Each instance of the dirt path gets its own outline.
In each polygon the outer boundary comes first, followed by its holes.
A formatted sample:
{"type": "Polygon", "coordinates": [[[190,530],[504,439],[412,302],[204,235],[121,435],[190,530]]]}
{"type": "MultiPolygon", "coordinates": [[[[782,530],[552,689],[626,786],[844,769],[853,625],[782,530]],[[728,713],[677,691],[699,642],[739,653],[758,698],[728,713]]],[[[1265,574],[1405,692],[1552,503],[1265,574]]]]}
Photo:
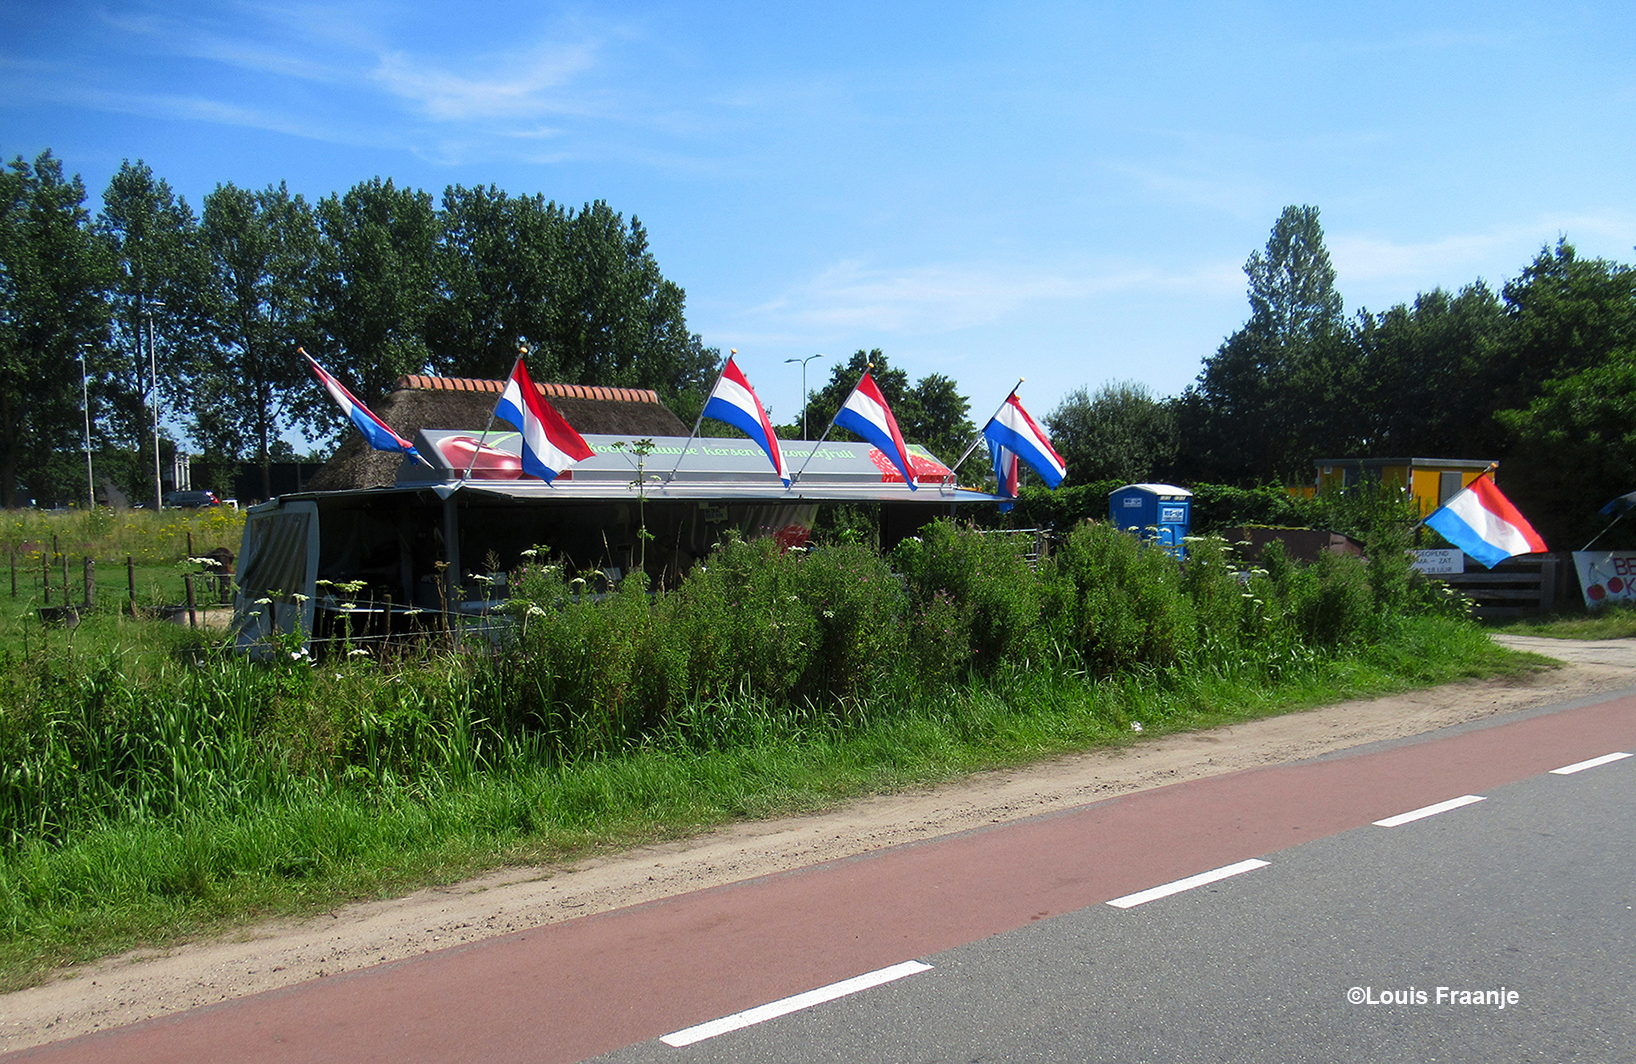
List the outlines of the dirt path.
{"type": "Polygon", "coordinates": [[[1569,641],[1497,636],[1505,644],[1563,659],[1564,667],[1518,680],[1465,683],[1388,698],[1359,701],[1197,733],[1165,737],[1118,750],[1071,756],[1020,769],[988,773],[932,790],[864,800],[825,814],[737,825],[696,838],[553,867],[512,869],[458,885],[350,907],[315,919],[261,924],[234,940],[192,943],[161,954],[143,950],[65,973],[46,985],[0,997],[0,1051],[12,1050],[536,926],[997,822],[1012,820],[1155,786],[1318,755],[1335,750],[1636,685],[1636,641],[1569,641]]]}

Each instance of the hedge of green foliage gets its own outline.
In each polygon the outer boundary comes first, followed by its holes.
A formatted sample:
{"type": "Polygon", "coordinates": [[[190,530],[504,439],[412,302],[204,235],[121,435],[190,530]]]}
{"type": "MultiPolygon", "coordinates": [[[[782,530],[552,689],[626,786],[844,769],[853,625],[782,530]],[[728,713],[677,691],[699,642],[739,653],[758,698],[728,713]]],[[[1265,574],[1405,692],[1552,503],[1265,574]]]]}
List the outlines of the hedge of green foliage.
{"type": "Polygon", "coordinates": [[[105,822],[193,816],[202,808],[230,814],[301,787],[414,788],[520,763],[561,765],[657,743],[711,749],[773,734],[787,741],[880,715],[961,685],[1041,670],[1088,680],[1181,667],[1275,680],[1285,668],[1377,639],[1417,613],[1461,613],[1462,604],[1414,578],[1407,568],[1334,555],[1303,567],[1272,551],[1258,569],[1243,569],[1220,539],[1190,541],[1186,562],[1103,523],[1081,523],[1044,559],[1027,558],[1028,539],[941,522],[887,555],[846,542],[783,553],[771,539],[726,541],[671,592],[652,593],[637,574],[605,596],[547,564],[512,573],[511,625],[498,636],[474,637],[384,660],[344,649],[318,665],[299,652],[257,665],[219,648],[198,647],[137,670],[117,651],[98,658],[37,655],[0,661],[0,845],[60,839],[105,822]]]}
{"type": "Polygon", "coordinates": [[[1091,678],[1184,665],[1276,673],[1284,663],[1370,641],[1401,618],[1425,612],[1461,613],[1465,604],[1415,578],[1409,570],[1331,554],[1310,566],[1292,564],[1274,549],[1262,568],[1242,569],[1219,538],[1191,541],[1187,562],[1100,522],[1082,523],[1045,559],[1030,563],[1023,550],[1034,541],[939,521],[900,545],[888,559],[857,545],[841,544],[785,553],[768,540],[726,542],[672,592],[651,595],[637,576],[600,601],[548,566],[520,574],[510,608],[519,619],[514,634],[495,653],[495,674],[506,679],[490,711],[519,729],[550,736],[550,747],[570,757],[646,741],[694,707],[746,695],[780,713],[841,720],[860,703],[891,701],[891,695],[1019,668],[1065,669],[1091,678]]]}

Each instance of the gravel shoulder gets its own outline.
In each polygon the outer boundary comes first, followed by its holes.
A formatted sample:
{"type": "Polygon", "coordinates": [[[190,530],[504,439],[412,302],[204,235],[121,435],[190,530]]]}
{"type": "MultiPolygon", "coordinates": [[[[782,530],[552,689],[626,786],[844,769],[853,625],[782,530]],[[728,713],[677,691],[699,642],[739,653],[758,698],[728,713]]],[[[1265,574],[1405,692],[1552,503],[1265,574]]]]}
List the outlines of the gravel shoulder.
{"type": "Polygon", "coordinates": [[[0,1051],[10,1051],[533,927],[995,823],[1010,821],[1157,786],[1315,756],[1636,685],[1636,640],[1572,641],[1497,635],[1505,645],[1557,658],[1563,667],[1518,678],[1463,683],[1383,698],[1348,702],[1211,730],[1177,735],[972,777],[930,790],[867,799],[822,814],[734,825],[693,838],[555,866],[508,869],[479,879],[394,899],[355,905],[314,918],[258,924],[230,939],[189,943],[164,952],[138,951],[61,973],[47,984],[0,997],[0,1051]]]}

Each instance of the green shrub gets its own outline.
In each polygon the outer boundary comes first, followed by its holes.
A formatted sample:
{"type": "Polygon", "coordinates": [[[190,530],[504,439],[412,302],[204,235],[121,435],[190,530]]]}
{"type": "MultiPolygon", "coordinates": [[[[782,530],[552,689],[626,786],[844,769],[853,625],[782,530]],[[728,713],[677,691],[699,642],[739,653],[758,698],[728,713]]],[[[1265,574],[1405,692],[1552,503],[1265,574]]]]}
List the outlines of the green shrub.
{"type": "Polygon", "coordinates": [[[914,607],[914,617],[909,638],[910,656],[922,688],[933,688],[949,682],[967,666],[972,656],[971,640],[972,608],[959,602],[946,590],[935,590],[929,601],[914,607]]]}
{"type": "Polygon", "coordinates": [[[806,600],[797,568],[804,554],[782,551],[770,536],[748,541],[734,536],[724,543],[703,563],[696,565],[673,596],[675,627],[671,637],[684,646],[689,658],[689,686],[693,698],[716,701],[743,690],[776,699],[788,698],[813,668],[821,639],[815,607],[806,600]]]}
{"type": "Polygon", "coordinates": [[[511,606],[521,616],[515,635],[498,651],[496,664],[507,675],[501,686],[513,719],[541,729],[551,746],[570,756],[575,753],[606,754],[639,740],[686,699],[687,649],[671,639],[670,604],[664,597],[650,598],[645,577],[638,572],[628,575],[615,592],[600,598],[589,594],[583,580],[564,583],[558,571],[548,569],[523,577],[520,586],[525,597],[511,606]]]}
{"type": "Polygon", "coordinates": [[[801,597],[814,611],[819,637],[814,657],[802,687],[827,699],[845,699],[868,693],[899,668],[907,645],[904,621],[907,613],[906,594],[887,562],[876,550],[856,544],[837,544],[813,548],[801,556],[795,567],[801,597]]]}
{"type": "Polygon", "coordinates": [[[1053,613],[1048,622],[1056,638],[1079,657],[1087,671],[1104,676],[1137,664],[1163,668],[1177,663],[1196,649],[1198,637],[1197,613],[1183,589],[1179,562],[1163,549],[1100,522],[1088,522],[1076,528],[1053,558],[1050,579],[1056,584],[1049,597],[1053,613]]]}
{"type": "Polygon", "coordinates": [[[1301,637],[1310,644],[1327,650],[1361,642],[1375,629],[1375,595],[1369,580],[1367,563],[1351,555],[1323,552],[1310,567],[1293,571],[1290,581],[1286,606],[1301,637]]]}
{"type": "Polygon", "coordinates": [[[1040,605],[1038,580],[1012,538],[1000,533],[986,533],[939,519],[923,529],[920,536],[902,542],[894,553],[894,562],[904,575],[909,592],[919,611],[929,611],[939,595],[946,597],[963,622],[970,638],[969,662],[979,671],[990,675],[1003,665],[1024,662],[1039,643],[1040,605]]]}

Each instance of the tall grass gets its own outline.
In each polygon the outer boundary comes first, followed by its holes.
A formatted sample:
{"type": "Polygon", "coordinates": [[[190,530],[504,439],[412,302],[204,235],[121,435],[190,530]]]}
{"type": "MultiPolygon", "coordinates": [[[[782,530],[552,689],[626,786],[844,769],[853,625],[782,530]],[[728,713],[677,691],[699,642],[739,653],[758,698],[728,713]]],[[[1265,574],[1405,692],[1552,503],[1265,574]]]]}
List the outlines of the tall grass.
{"type": "Polygon", "coordinates": [[[0,551],[8,555],[13,551],[37,565],[42,554],[57,549],[75,559],[91,556],[101,563],[122,563],[128,555],[140,565],[171,565],[187,557],[186,548],[190,533],[197,555],[220,546],[237,553],[242,538],[244,513],[228,506],[203,509],[141,510],[116,511],[105,507],[56,513],[31,510],[0,511],[0,551]]]}
{"type": "Polygon", "coordinates": [[[0,650],[0,969],[13,984],[50,965],[256,913],[292,910],[592,845],[679,834],[727,819],[814,808],[849,796],[1132,737],[1136,723],[1148,734],[1503,667],[1504,655],[1443,600],[1372,585],[1369,571],[1345,560],[1305,569],[1275,559],[1266,571],[1239,574],[1220,544],[1198,544],[1188,567],[1121,534],[1086,527],[1036,571],[999,539],[941,524],[888,560],[854,545],[780,554],[769,542],[728,542],[672,592],[652,595],[634,578],[603,600],[545,565],[512,575],[514,625],[504,639],[412,648],[385,657],[341,652],[317,663],[298,653],[257,665],[179,629],[135,652],[105,634],[75,643],[63,632],[25,654],[0,650]],[[1387,614],[1369,606],[1383,593],[1404,605],[1387,614]]]}
{"type": "MultiPolygon", "coordinates": [[[[41,606],[83,605],[87,600],[85,562],[92,561],[90,600],[105,608],[133,605],[144,609],[185,602],[185,572],[198,572],[201,566],[189,560],[221,547],[237,554],[242,536],[244,515],[236,509],[220,507],[200,510],[116,511],[105,508],[50,513],[25,510],[0,512],[0,646],[21,641],[22,622],[41,606]]],[[[196,588],[196,600],[209,598],[203,585],[196,588]]]]}

